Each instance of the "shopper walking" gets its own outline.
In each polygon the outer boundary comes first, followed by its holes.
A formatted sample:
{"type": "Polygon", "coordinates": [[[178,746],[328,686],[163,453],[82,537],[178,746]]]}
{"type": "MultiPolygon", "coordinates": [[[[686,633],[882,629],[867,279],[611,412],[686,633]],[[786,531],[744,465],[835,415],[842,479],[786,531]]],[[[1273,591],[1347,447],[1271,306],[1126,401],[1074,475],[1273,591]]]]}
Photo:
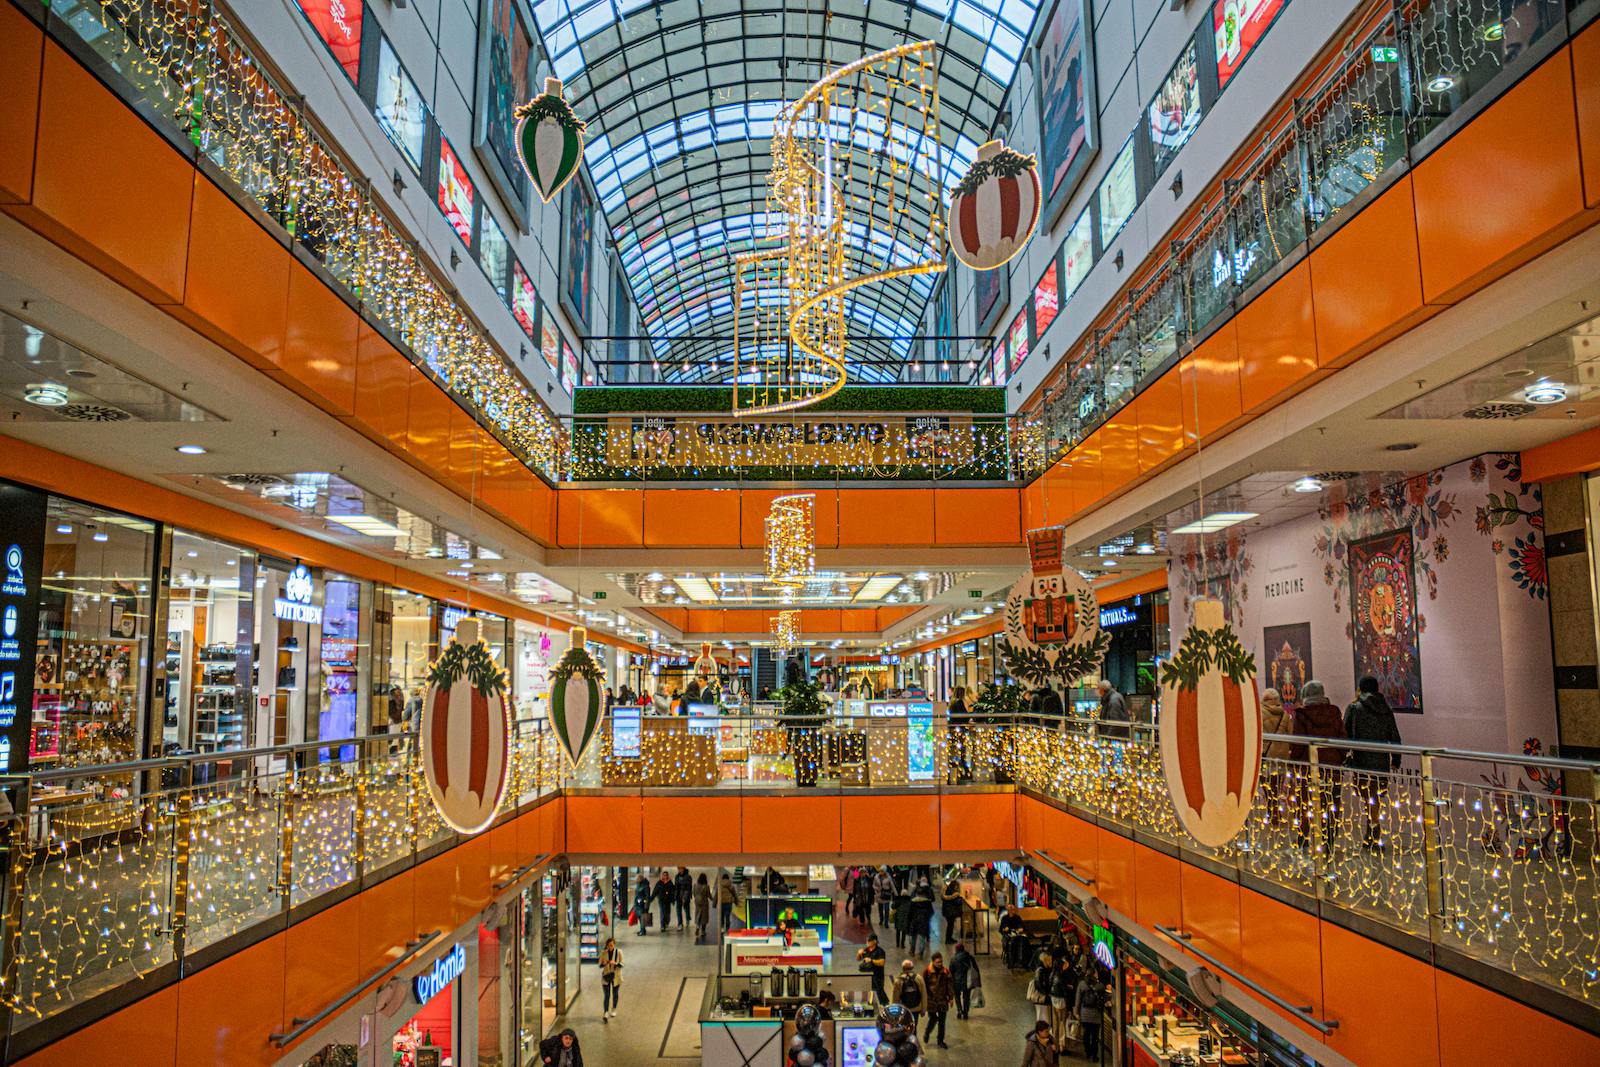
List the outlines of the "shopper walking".
{"type": "Polygon", "coordinates": [[[1047,952],[1041,952],[1027,991],[1027,999],[1035,1007],[1036,1021],[1048,1026],[1053,1026],[1053,1009],[1050,996],[1054,975],[1053,958],[1047,952]]]}
{"type": "MultiPolygon", "coordinates": [[[[1345,761],[1344,748],[1319,746],[1317,767],[1307,767],[1297,799],[1296,846],[1303,851],[1309,849],[1314,823],[1320,823],[1320,836],[1324,855],[1331,853],[1333,837],[1338,823],[1341,795],[1339,766],[1345,761]]],[[[1323,739],[1344,739],[1344,727],[1339,711],[1328,699],[1323,682],[1314,679],[1306,681],[1301,690],[1301,705],[1293,712],[1291,733],[1296,736],[1323,739]]],[[[1310,759],[1309,744],[1292,745],[1291,760],[1304,763],[1310,759]]]]}
{"type": "Polygon", "coordinates": [[[969,1018],[973,991],[981,988],[982,979],[975,956],[968,951],[963,942],[956,942],[950,964],[950,972],[953,986],[954,1000],[958,1020],[965,1020],[969,1018]]]}
{"type": "Polygon", "coordinates": [[[1078,983],[1076,994],[1076,1011],[1086,1058],[1093,1063],[1099,1063],[1101,1059],[1100,1042],[1103,1012],[1107,999],[1105,979],[1098,964],[1091,963],[1078,983]]]}
{"type": "MultiPolygon", "coordinates": [[[[1383,846],[1381,815],[1387,800],[1389,775],[1398,770],[1401,762],[1401,755],[1363,749],[1351,749],[1346,761],[1354,771],[1355,786],[1365,813],[1363,848],[1377,849],[1383,846]]],[[[1402,743],[1393,711],[1382,694],[1377,679],[1369,675],[1359,679],[1357,698],[1344,710],[1343,723],[1346,736],[1352,740],[1379,744],[1398,745],[1402,743]]]]}
{"type": "Polygon", "coordinates": [[[693,894],[694,882],[686,867],[680,865],[674,880],[676,894],[676,910],[678,926],[680,930],[687,928],[693,894]]]}
{"type": "Polygon", "coordinates": [[[664,933],[670,924],[672,908],[677,896],[677,891],[671,876],[664,868],[660,873],[659,877],[653,888],[651,895],[660,915],[660,924],[664,933]]]}
{"type": "Polygon", "coordinates": [[[1048,1022],[1038,1020],[1025,1039],[1025,1052],[1021,1067],[1058,1067],[1059,1060],[1055,1042],[1048,1022]]]}
{"type": "Polygon", "coordinates": [[[889,915],[896,891],[894,879],[886,867],[878,869],[873,881],[873,887],[878,913],[878,927],[883,928],[889,927],[889,915]]]}
{"type": "Polygon", "coordinates": [[[952,875],[946,883],[941,895],[941,911],[944,929],[943,941],[945,945],[952,945],[956,938],[964,907],[962,887],[956,876],[952,875]]]}
{"type": "Polygon", "coordinates": [[[543,1040],[540,1045],[540,1055],[544,1067],[583,1067],[583,1059],[577,1036],[570,1027],[557,1034],[543,1040]]]}
{"type": "Polygon", "coordinates": [[[890,1003],[886,989],[886,953],[881,945],[877,933],[868,936],[865,946],[857,951],[858,969],[866,972],[870,975],[872,992],[876,1002],[880,1007],[890,1003]]]}
{"type": "Polygon", "coordinates": [[[926,1045],[937,1029],[937,1045],[942,1049],[947,1047],[945,1040],[947,1015],[954,998],[953,980],[941,953],[934,952],[922,976],[927,997],[927,1017],[923,1040],[926,1045]]]}
{"type": "Polygon", "coordinates": [[[1059,1042],[1066,1039],[1069,1021],[1072,1017],[1077,989],[1077,975],[1063,956],[1053,956],[1054,963],[1051,969],[1050,984],[1051,1020],[1059,1042]]]}
{"type": "Polygon", "coordinates": [[[874,889],[872,878],[866,870],[857,872],[851,891],[851,909],[854,916],[862,925],[870,925],[874,889]]]}
{"type": "Polygon", "coordinates": [[[908,921],[912,956],[920,958],[927,952],[930,941],[931,925],[934,908],[934,894],[928,879],[922,878],[911,896],[908,921]]]}
{"type": "Polygon", "coordinates": [[[724,869],[719,875],[717,895],[719,908],[720,930],[723,934],[731,929],[731,922],[733,910],[738,901],[738,893],[729,873],[724,869]]]}
{"type": "Polygon", "coordinates": [[[650,909],[651,897],[651,887],[647,876],[641,871],[634,890],[633,915],[638,925],[637,936],[646,936],[652,918],[650,909]]]}
{"type": "Polygon", "coordinates": [[[702,871],[698,876],[692,891],[694,908],[696,939],[697,943],[705,942],[708,932],[712,898],[713,894],[706,874],[702,871]]]}
{"type": "MultiPolygon", "coordinates": [[[[1264,748],[1264,756],[1273,762],[1264,767],[1263,784],[1263,798],[1268,808],[1268,821],[1270,826],[1277,827],[1284,823],[1290,801],[1288,794],[1289,772],[1282,764],[1290,756],[1291,744],[1286,741],[1267,741],[1264,748]]],[[[1289,734],[1292,728],[1291,712],[1285,706],[1281,695],[1277,689],[1269,688],[1262,691],[1260,704],[1263,734],[1289,734]]]]}
{"type": "Polygon", "coordinates": [[[922,976],[916,972],[914,962],[909,959],[902,961],[901,973],[897,979],[894,990],[893,1000],[912,1014],[914,1031],[918,1020],[927,1007],[927,990],[922,976]]]}
{"type": "Polygon", "coordinates": [[[1127,737],[1129,733],[1127,724],[1129,718],[1125,696],[1113,686],[1109,679],[1102,678],[1098,684],[1100,700],[1099,717],[1102,724],[1101,733],[1109,737],[1127,737]]]}
{"type": "Polygon", "coordinates": [[[623,957],[614,939],[608,937],[600,956],[599,965],[602,977],[603,1010],[602,1015],[603,1021],[608,1022],[610,1017],[614,1017],[620,1001],[620,986],[622,982],[623,957]]]}

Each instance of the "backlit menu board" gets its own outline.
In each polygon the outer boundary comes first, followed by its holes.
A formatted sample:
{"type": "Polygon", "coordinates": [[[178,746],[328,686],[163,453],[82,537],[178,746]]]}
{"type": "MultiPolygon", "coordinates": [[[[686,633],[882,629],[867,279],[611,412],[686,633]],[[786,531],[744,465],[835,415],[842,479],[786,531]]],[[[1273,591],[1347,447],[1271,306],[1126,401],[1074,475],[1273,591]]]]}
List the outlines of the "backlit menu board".
{"type": "Polygon", "coordinates": [[[1034,337],[1042,338],[1059,311],[1058,283],[1057,263],[1052,262],[1036,284],[1034,292],[1034,337]]]}
{"type": "Polygon", "coordinates": [[[353,84],[358,82],[364,7],[362,0],[298,0],[300,9],[353,84]]]}
{"type": "Polygon", "coordinates": [[[1212,15],[1216,44],[1217,69],[1219,89],[1226,86],[1286,5],[1289,0],[1215,0],[1212,15]]]}
{"type": "Polygon", "coordinates": [[[447,140],[441,137],[441,143],[438,203],[452,227],[470,248],[472,241],[474,188],[470,179],[447,140]]]}

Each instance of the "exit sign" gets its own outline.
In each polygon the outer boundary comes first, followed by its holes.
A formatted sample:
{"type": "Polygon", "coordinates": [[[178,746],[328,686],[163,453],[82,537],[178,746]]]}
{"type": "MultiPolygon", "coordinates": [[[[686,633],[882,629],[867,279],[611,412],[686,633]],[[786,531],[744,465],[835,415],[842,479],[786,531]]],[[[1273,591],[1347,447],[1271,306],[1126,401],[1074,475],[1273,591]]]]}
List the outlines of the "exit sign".
{"type": "Polygon", "coordinates": [[[597,601],[607,599],[607,591],[595,591],[592,595],[592,599],[597,601]]]}
{"type": "Polygon", "coordinates": [[[969,598],[976,599],[981,599],[983,595],[982,589],[971,589],[967,591],[969,598]]]}
{"type": "Polygon", "coordinates": [[[1370,50],[1371,59],[1375,63],[1394,63],[1399,61],[1399,51],[1397,46],[1373,45],[1370,50]]]}

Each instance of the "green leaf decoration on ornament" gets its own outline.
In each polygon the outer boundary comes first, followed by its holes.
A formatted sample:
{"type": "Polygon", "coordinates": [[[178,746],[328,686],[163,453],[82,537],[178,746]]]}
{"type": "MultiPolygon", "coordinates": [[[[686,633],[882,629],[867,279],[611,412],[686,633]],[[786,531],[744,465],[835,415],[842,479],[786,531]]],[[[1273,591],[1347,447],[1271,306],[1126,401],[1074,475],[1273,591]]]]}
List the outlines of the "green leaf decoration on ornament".
{"type": "Polygon", "coordinates": [[[537,123],[547,119],[552,119],[565,128],[580,133],[585,131],[586,123],[577,117],[570,104],[561,96],[543,92],[528,102],[515,108],[513,114],[516,119],[537,123]]]}
{"type": "Polygon", "coordinates": [[[1014,177],[1036,168],[1037,162],[1035,156],[1023,154],[1006,146],[990,157],[977,160],[954,190],[953,196],[957,198],[974,193],[985,181],[995,177],[1014,177]]]}
{"type": "Polygon", "coordinates": [[[592,682],[600,682],[603,678],[603,671],[584,647],[576,645],[567,650],[550,674],[552,680],[566,680],[576,676],[580,676],[592,682]]]}
{"type": "Polygon", "coordinates": [[[464,677],[473,687],[488,697],[498,696],[507,689],[507,675],[494,661],[486,645],[480,642],[465,644],[453,640],[430,668],[427,677],[429,682],[442,691],[448,691],[464,677]]]}
{"type": "Polygon", "coordinates": [[[1191,629],[1168,661],[1161,665],[1161,682],[1190,693],[1197,688],[1201,677],[1215,666],[1232,682],[1239,684],[1256,671],[1254,656],[1243,647],[1231,626],[1225,624],[1215,629],[1191,629]]]}

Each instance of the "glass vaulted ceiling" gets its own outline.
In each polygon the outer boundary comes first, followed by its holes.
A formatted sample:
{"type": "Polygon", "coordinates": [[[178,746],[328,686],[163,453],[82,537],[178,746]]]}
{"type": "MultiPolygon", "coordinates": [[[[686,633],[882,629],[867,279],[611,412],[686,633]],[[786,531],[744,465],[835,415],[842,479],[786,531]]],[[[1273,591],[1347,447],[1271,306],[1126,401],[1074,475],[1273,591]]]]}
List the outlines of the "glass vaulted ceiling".
{"type": "MultiPolygon", "coordinates": [[[[926,38],[939,43],[940,135],[944,150],[938,173],[925,176],[948,196],[992,128],[1038,12],[1035,0],[735,0],[545,0],[532,8],[566,97],[588,125],[585,158],[642,315],[642,324],[664,366],[713,360],[730,367],[734,329],[732,256],[776,243],[765,210],[773,124],[782,102],[795,99],[823,73],[873,52],[926,38]]],[[[922,275],[856,290],[847,311],[854,336],[877,338],[852,345],[859,378],[894,380],[893,362],[907,357],[935,277],[922,275]]],[[[880,217],[854,227],[851,253],[867,270],[923,258],[903,237],[904,223],[880,217]]],[[[905,143],[902,131],[889,131],[891,140],[905,143]]],[[[875,132],[857,123],[858,137],[875,132]]],[[[746,322],[754,309],[747,295],[746,322]]]]}

